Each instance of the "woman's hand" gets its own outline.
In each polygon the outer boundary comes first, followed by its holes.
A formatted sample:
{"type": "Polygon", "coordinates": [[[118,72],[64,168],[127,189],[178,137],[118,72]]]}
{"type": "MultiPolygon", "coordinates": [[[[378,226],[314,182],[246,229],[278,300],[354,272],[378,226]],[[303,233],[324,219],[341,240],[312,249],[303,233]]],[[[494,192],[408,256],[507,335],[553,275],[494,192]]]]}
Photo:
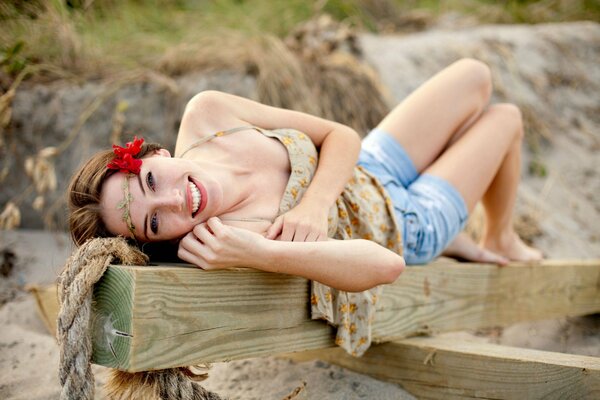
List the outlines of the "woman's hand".
{"type": "Polygon", "coordinates": [[[179,245],[178,257],[199,267],[206,270],[211,270],[235,267],[251,267],[259,254],[260,241],[264,241],[264,237],[257,233],[235,227],[225,225],[216,217],[212,217],[204,223],[196,225],[192,232],[188,233],[181,241],[179,245]]]}
{"type": "Polygon", "coordinates": [[[275,219],[274,223],[270,226],[265,235],[266,239],[277,239],[283,241],[308,242],[327,240],[328,224],[328,209],[321,206],[314,206],[303,202],[275,219]]]}

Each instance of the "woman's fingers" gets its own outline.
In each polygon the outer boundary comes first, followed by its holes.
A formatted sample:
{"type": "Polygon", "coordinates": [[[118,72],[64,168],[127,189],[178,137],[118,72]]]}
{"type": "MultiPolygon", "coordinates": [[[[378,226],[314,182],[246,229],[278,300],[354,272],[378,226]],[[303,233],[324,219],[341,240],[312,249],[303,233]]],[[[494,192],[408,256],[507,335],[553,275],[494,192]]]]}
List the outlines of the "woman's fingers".
{"type": "Polygon", "coordinates": [[[179,244],[179,249],[183,248],[190,252],[194,253],[202,251],[203,243],[199,240],[194,232],[190,232],[182,238],[179,244]]]}
{"type": "Polygon", "coordinates": [[[217,236],[222,236],[228,227],[226,227],[218,217],[210,217],[206,222],[206,224],[212,233],[217,236]]]}
{"type": "Polygon", "coordinates": [[[186,249],[180,246],[178,250],[177,256],[182,260],[195,265],[201,268],[203,267],[199,264],[199,263],[197,258],[190,252],[186,249]]]}
{"type": "Polygon", "coordinates": [[[195,226],[193,230],[193,233],[196,238],[206,245],[213,247],[216,241],[216,239],[206,223],[202,223],[195,226]]]}
{"type": "Polygon", "coordinates": [[[284,224],[283,230],[281,236],[283,241],[288,241],[303,242],[307,241],[307,236],[309,235],[310,231],[309,227],[305,225],[301,224],[292,223],[284,224]]]}
{"type": "Polygon", "coordinates": [[[283,227],[281,234],[281,240],[284,241],[292,241],[294,237],[295,233],[296,226],[291,224],[292,223],[285,223],[284,222],[283,227]]]}
{"type": "Polygon", "coordinates": [[[208,265],[205,261],[203,256],[205,252],[204,245],[195,238],[193,234],[188,234],[181,240],[179,246],[177,256],[182,260],[188,262],[197,266],[203,269],[207,269],[208,265]]]}
{"type": "Polygon", "coordinates": [[[319,232],[315,230],[316,231],[311,231],[307,236],[305,241],[309,242],[318,241],[319,241],[321,236],[319,232]]]}
{"type": "Polygon", "coordinates": [[[315,221],[309,220],[297,220],[297,217],[285,214],[277,217],[273,223],[268,229],[264,236],[266,239],[283,241],[306,242],[324,240],[322,239],[328,235],[326,231],[323,232],[315,221]]]}
{"type": "Polygon", "coordinates": [[[196,238],[213,250],[221,247],[219,243],[227,240],[226,236],[231,227],[226,226],[216,217],[211,217],[204,223],[199,224],[194,227],[193,232],[196,238]]]}
{"type": "Polygon", "coordinates": [[[273,240],[277,238],[282,232],[283,224],[283,217],[281,217],[283,216],[277,217],[273,223],[268,229],[265,236],[268,239],[273,240]]]}
{"type": "Polygon", "coordinates": [[[195,226],[192,232],[186,235],[180,242],[178,256],[184,260],[192,263],[204,269],[213,269],[218,267],[218,258],[216,252],[222,247],[219,242],[205,222],[195,226]]]}
{"type": "Polygon", "coordinates": [[[309,227],[302,225],[297,225],[294,231],[292,240],[296,242],[304,242],[309,241],[307,237],[311,234],[309,227]]]}
{"type": "Polygon", "coordinates": [[[280,235],[279,240],[285,241],[304,242],[308,242],[322,240],[322,237],[325,236],[317,227],[301,223],[299,224],[287,223],[283,224],[283,228],[280,235]]]}

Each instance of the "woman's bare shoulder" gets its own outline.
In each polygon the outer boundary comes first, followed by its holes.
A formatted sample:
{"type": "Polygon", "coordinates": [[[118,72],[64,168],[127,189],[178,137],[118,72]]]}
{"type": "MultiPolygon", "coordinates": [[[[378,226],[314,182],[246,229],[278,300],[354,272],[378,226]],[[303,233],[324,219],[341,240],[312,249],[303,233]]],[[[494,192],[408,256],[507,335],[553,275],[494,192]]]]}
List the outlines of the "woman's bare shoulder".
{"type": "Polygon", "coordinates": [[[210,136],[219,131],[228,129],[245,124],[232,113],[227,105],[227,99],[222,92],[209,90],[201,92],[193,97],[187,104],[183,113],[177,139],[175,154],[179,154],[192,145],[205,137],[210,136]]]}

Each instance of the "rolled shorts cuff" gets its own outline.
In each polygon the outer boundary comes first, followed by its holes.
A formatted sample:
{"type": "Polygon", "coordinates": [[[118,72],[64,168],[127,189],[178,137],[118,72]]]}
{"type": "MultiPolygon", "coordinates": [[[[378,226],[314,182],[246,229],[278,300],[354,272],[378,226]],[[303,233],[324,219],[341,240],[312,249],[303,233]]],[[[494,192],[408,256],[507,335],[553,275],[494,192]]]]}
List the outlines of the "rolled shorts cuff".
{"type": "Polygon", "coordinates": [[[465,201],[459,191],[448,181],[440,177],[429,174],[424,174],[419,177],[418,181],[413,184],[410,189],[412,191],[428,191],[432,190],[439,191],[445,198],[449,200],[451,204],[455,209],[457,211],[460,223],[460,227],[459,231],[461,231],[466,223],[469,215],[465,201]]]}
{"type": "Polygon", "coordinates": [[[441,254],[448,245],[463,230],[468,218],[468,212],[462,196],[454,186],[442,178],[428,174],[423,174],[409,188],[416,210],[411,225],[411,216],[405,215],[404,233],[405,247],[404,256],[407,264],[411,265],[427,263],[441,254]]]}

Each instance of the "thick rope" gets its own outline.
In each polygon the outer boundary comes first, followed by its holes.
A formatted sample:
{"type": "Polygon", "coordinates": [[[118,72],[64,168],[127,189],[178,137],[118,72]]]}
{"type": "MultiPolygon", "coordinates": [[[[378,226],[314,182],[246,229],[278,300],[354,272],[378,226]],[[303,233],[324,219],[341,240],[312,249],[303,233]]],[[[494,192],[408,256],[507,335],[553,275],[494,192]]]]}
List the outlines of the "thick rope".
{"type": "MultiPolygon", "coordinates": [[[[147,256],[137,249],[129,246],[123,238],[96,238],[88,241],[75,251],[66,264],[58,280],[58,293],[61,306],[59,314],[57,331],[60,350],[60,361],[59,378],[62,386],[61,399],[94,399],[94,379],[91,369],[92,344],[90,322],[93,286],[102,276],[109,264],[117,261],[126,265],[145,265],[148,261],[147,256]]],[[[196,400],[220,400],[219,396],[206,390],[186,377],[178,368],[167,370],[132,374],[124,372],[113,373],[111,398],[134,398],[147,399],[151,393],[152,397],[167,400],[183,399],[196,400]]]]}
{"type": "Polygon", "coordinates": [[[108,398],[115,400],[130,400],[134,399],[145,400],[153,397],[162,400],[222,400],[216,393],[210,392],[197,383],[192,381],[181,369],[176,368],[166,370],[142,372],[140,373],[129,373],[113,370],[109,385],[107,385],[107,392],[108,398]]]}

